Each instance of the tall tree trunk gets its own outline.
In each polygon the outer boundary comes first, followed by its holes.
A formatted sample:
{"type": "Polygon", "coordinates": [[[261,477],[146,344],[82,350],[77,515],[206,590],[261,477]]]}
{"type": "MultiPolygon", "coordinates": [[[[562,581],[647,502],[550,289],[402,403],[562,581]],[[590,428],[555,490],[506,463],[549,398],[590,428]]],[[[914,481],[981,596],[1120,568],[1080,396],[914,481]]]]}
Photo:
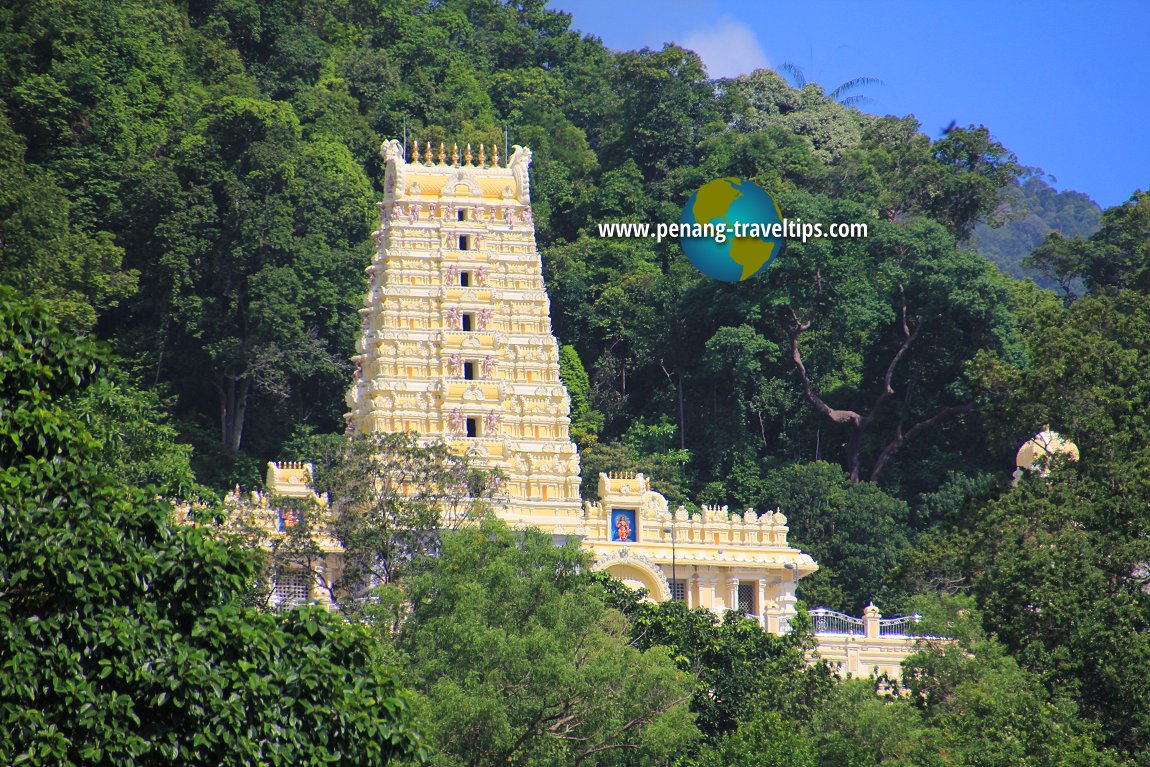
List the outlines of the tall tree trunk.
{"type": "Polygon", "coordinates": [[[250,378],[224,374],[216,374],[216,388],[219,395],[221,442],[233,451],[238,451],[241,444],[248,395],[250,387],[250,378]]]}
{"type": "Polygon", "coordinates": [[[854,421],[851,427],[851,433],[845,446],[846,454],[846,466],[852,486],[860,481],[860,455],[862,446],[863,428],[861,421],[854,421]]]}
{"type": "Polygon", "coordinates": [[[235,416],[232,423],[232,431],[230,437],[230,446],[233,451],[238,451],[241,443],[246,412],[247,398],[250,386],[250,379],[244,377],[238,382],[234,407],[235,416]]]}
{"type": "MultiPolygon", "coordinates": [[[[679,414],[680,449],[685,449],[685,411],[683,395],[683,389],[682,374],[677,371],[677,394],[679,414]]],[[[668,381],[672,386],[676,386],[676,382],[672,379],[672,375],[666,367],[662,358],[660,360],[660,366],[668,381]]]]}

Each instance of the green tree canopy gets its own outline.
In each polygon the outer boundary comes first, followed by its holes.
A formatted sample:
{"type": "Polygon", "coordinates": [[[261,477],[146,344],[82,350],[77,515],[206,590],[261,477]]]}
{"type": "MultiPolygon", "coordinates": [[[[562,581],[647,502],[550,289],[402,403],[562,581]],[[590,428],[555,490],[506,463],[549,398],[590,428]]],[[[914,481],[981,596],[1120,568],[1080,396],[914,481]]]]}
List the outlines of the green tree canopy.
{"type": "Polygon", "coordinates": [[[168,155],[144,167],[134,199],[143,213],[132,236],[139,267],[153,290],[134,303],[134,325],[151,324],[151,331],[133,338],[137,352],[151,352],[150,371],[157,379],[186,381],[187,407],[215,405],[221,443],[232,451],[241,446],[249,401],[257,395],[273,402],[301,396],[301,388],[316,384],[336,392],[345,386],[350,368],[340,352],[354,335],[362,281],[360,271],[369,254],[365,242],[371,204],[370,185],[346,147],[320,137],[305,140],[293,108],[284,102],[228,96],[204,104],[193,128],[168,155]]]}
{"type": "Polygon", "coordinates": [[[550,537],[536,530],[512,531],[499,521],[489,521],[445,535],[433,568],[408,580],[405,592],[411,610],[395,640],[410,685],[418,692],[419,719],[435,751],[434,765],[554,765],[670,764],[698,735],[686,706],[693,687],[691,676],[677,668],[666,648],[637,649],[628,640],[628,623],[621,613],[606,608],[602,589],[590,582],[588,556],[575,545],[555,546],[550,537]]]}
{"type": "Polygon", "coordinates": [[[5,761],[38,765],[179,763],[192,765],[325,763],[354,752],[364,764],[383,764],[418,753],[419,742],[409,727],[409,710],[390,670],[378,663],[366,634],[319,609],[305,609],[278,617],[241,606],[255,563],[196,525],[172,525],[173,510],[153,494],[107,476],[97,455],[103,447],[59,400],[90,385],[102,356],[94,344],[67,336],[41,309],[18,303],[6,288],[0,291],[0,558],[0,669],[0,749],[5,761]]]}
{"type": "Polygon", "coordinates": [[[1046,241],[1031,254],[1028,263],[1056,276],[1062,283],[1077,278],[1083,279],[1090,290],[1096,292],[1127,289],[1150,294],[1150,201],[1150,192],[1137,192],[1125,203],[1103,211],[1099,230],[1087,238],[1077,237],[1069,238],[1055,232],[1049,235],[1046,241]]]}

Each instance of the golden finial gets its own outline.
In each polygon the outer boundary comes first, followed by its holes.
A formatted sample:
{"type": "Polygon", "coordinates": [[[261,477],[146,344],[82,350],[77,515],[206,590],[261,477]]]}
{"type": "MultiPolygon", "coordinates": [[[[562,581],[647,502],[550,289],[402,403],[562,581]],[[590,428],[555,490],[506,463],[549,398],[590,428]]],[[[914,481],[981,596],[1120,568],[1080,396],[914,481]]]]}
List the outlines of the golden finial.
{"type": "Polygon", "coordinates": [[[498,148],[496,144],[493,148],[493,158],[492,162],[493,166],[498,166],[499,160],[498,148]]]}
{"type": "Polygon", "coordinates": [[[481,143],[479,153],[479,166],[482,167],[485,165],[486,161],[485,149],[484,144],[481,143]]]}
{"type": "Polygon", "coordinates": [[[418,140],[413,141],[412,153],[412,157],[411,162],[419,162],[419,144],[418,140]]]}
{"type": "Polygon", "coordinates": [[[431,142],[427,142],[426,149],[426,163],[429,165],[433,164],[433,151],[431,142]]]}
{"type": "Polygon", "coordinates": [[[459,156],[458,145],[454,143],[453,147],[452,158],[452,165],[456,167],[459,163],[459,156]]]}
{"type": "Polygon", "coordinates": [[[465,162],[468,166],[472,165],[472,161],[473,157],[470,142],[466,146],[465,162]]]}
{"type": "Polygon", "coordinates": [[[441,142],[438,155],[438,161],[441,165],[445,163],[445,157],[446,159],[445,151],[445,147],[443,142],[441,142]]]}

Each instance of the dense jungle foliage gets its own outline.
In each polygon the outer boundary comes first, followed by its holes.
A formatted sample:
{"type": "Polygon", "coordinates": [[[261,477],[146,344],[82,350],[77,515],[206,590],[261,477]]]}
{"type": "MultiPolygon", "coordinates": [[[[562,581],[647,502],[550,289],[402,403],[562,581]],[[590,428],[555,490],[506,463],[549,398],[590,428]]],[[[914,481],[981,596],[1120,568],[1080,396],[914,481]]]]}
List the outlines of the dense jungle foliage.
{"type": "Polygon", "coordinates": [[[873,116],[767,70],[716,82],[685,48],[614,52],[538,0],[60,0],[0,6],[0,283],[12,289],[0,294],[0,623],[12,640],[0,654],[0,762],[23,754],[31,764],[317,763],[343,748],[349,764],[427,757],[441,764],[1150,765],[1150,424],[1150,192],[1103,212],[1081,193],[1055,192],[980,125],[929,136],[912,116],[873,116]],[[493,527],[466,545],[446,535],[440,556],[410,579],[423,599],[388,633],[307,613],[278,617],[253,611],[241,585],[256,571],[195,532],[166,533],[162,498],[208,500],[236,484],[256,488],[267,459],[310,458],[328,435],[340,433],[381,177],[379,143],[405,134],[422,141],[531,146],[534,217],[588,497],[601,469],[644,470],[672,503],[783,509],[794,541],[821,563],[799,592],[805,602],[857,613],[872,598],[888,613],[921,610],[929,630],[955,637],[908,662],[904,696],[877,695],[869,682],[838,683],[802,664],[803,630],[785,640],[670,606],[652,607],[590,576],[579,553],[493,527]],[[599,222],[677,220],[687,195],[719,175],[753,178],[791,219],[869,223],[867,239],[792,241],[768,271],[741,284],[716,283],[697,273],[672,241],[600,239],[599,222]],[[1018,445],[1046,424],[1078,443],[1083,458],[1009,484],[1018,445]],[[266,685],[295,685],[297,696],[278,700],[266,685]],[[259,731],[269,715],[292,726],[259,731]],[[344,719],[318,723],[317,705],[344,719]],[[302,653],[311,676],[293,675],[302,653]]]}

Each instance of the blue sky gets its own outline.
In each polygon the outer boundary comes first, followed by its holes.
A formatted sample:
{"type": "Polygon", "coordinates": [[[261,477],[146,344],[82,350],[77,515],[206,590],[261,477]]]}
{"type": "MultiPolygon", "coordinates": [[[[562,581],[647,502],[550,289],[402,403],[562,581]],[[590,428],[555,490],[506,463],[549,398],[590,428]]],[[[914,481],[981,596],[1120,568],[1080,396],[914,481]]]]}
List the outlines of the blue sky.
{"type": "Polygon", "coordinates": [[[835,2],[748,0],[552,0],[549,7],[573,13],[573,28],[598,37],[613,49],[659,48],[670,40],[699,52],[713,77],[732,76],[761,66],[798,65],[809,79],[829,89],[857,76],[877,77],[886,84],[865,89],[873,100],[861,108],[877,114],[915,115],[933,138],[949,123],[983,124],[1026,165],[1043,168],[1056,188],[1082,190],[1104,207],[1122,203],[1137,189],[1150,190],[1150,1],[1103,2],[1096,9],[1079,2],[1014,2],[1010,0],[914,3],[909,1],[835,2]]]}

